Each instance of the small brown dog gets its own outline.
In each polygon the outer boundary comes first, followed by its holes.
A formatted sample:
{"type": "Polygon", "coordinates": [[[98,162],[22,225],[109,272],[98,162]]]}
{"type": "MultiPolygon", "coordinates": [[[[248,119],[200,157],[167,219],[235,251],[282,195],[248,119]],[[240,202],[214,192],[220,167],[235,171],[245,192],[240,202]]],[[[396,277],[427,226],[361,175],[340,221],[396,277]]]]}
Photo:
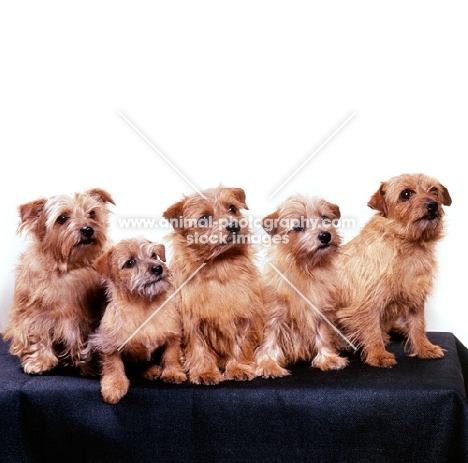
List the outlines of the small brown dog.
{"type": "Polygon", "coordinates": [[[338,321],[352,341],[362,348],[362,356],[365,362],[373,366],[390,367],[396,364],[395,356],[384,347],[390,341],[389,332],[395,329],[407,336],[406,347],[411,355],[421,358],[441,358],[444,354],[441,348],[430,343],[425,332],[424,304],[431,290],[437,265],[435,253],[437,241],[443,236],[443,205],[450,206],[451,200],[448,190],[435,179],[422,174],[403,174],[382,183],[378,191],[371,197],[368,206],[378,211],[355,238],[345,245],[339,259],[339,267],[343,283],[341,294],[341,308],[337,311],[338,321]]]}
{"type": "Polygon", "coordinates": [[[255,377],[256,368],[254,358],[254,351],[261,339],[263,302],[260,273],[253,261],[253,252],[246,220],[241,213],[241,209],[248,209],[243,189],[219,187],[186,197],[168,208],[163,215],[174,227],[171,237],[175,255],[172,265],[181,290],[181,307],[183,324],[185,355],[185,365],[191,382],[197,384],[216,384],[223,380],[249,380],[255,377]]]}
{"type": "Polygon", "coordinates": [[[120,401],[127,392],[130,384],[125,372],[124,360],[144,362],[146,367],[142,375],[149,380],[160,378],[166,382],[179,383],[187,379],[181,363],[181,321],[176,301],[173,297],[173,283],[172,274],[165,264],[165,246],[141,238],[134,238],[121,241],[96,260],[94,266],[104,279],[107,287],[108,303],[99,328],[91,342],[102,354],[101,394],[105,402],[114,404],[120,401]],[[164,348],[161,359],[161,366],[150,362],[155,351],[160,347],[164,348]]]}
{"type": "Polygon", "coordinates": [[[41,199],[19,206],[20,222],[17,232],[28,231],[32,238],[31,244],[21,256],[17,268],[13,303],[8,324],[3,337],[11,341],[10,352],[19,357],[26,373],[41,374],[60,364],[78,367],[83,374],[87,372],[87,337],[99,323],[104,296],[101,278],[90,265],[104,250],[108,241],[107,237],[109,209],[108,203],[114,204],[111,195],[104,190],[95,188],[81,194],[55,196],[48,199],[41,199]]]}
{"type": "Polygon", "coordinates": [[[335,347],[337,334],[333,326],[335,316],[337,272],[334,263],[341,240],[333,221],[340,218],[339,207],[320,198],[296,195],[283,202],[274,213],[263,219],[263,227],[268,234],[278,239],[269,248],[264,272],[266,289],[264,296],[266,316],[262,346],[257,350],[258,375],[265,377],[277,377],[291,374],[285,367],[301,360],[312,360],[312,366],[322,370],[341,369],[347,365],[347,360],[339,356],[335,347]]]}

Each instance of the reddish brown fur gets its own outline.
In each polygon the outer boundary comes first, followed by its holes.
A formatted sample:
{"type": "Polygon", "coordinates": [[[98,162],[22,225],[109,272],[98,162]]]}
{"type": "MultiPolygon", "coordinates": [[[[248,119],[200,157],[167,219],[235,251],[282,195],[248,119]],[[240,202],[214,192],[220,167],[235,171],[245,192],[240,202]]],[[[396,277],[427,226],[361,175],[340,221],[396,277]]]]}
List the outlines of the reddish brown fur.
{"type": "Polygon", "coordinates": [[[435,251],[438,240],[443,236],[443,205],[451,205],[451,199],[447,189],[436,180],[422,174],[404,174],[381,184],[379,189],[371,198],[368,205],[378,211],[363,228],[359,235],[344,246],[338,263],[342,280],[341,299],[341,308],[337,313],[340,324],[350,338],[362,348],[363,359],[372,366],[391,367],[396,363],[395,356],[385,349],[391,329],[396,328],[407,336],[407,349],[411,355],[423,358],[439,358],[443,356],[443,349],[430,343],[425,335],[424,304],[433,287],[433,280],[437,267],[435,251]],[[437,211],[431,219],[428,206],[437,211]],[[402,199],[402,193],[409,196],[402,199]]]}
{"type": "MultiPolygon", "coordinates": [[[[239,188],[228,188],[220,187],[203,191],[205,198],[197,194],[187,197],[168,208],[163,215],[168,220],[180,219],[195,221],[191,226],[176,223],[171,237],[175,255],[172,263],[178,286],[185,284],[180,292],[185,353],[185,366],[191,382],[197,384],[216,384],[224,379],[249,380],[255,376],[254,351],[260,341],[262,326],[262,293],[260,275],[253,261],[253,251],[249,243],[233,242],[235,234],[226,229],[226,223],[242,219],[241,209],[247,208],[244,191],[239,188]],[[213,242],[197,243],[193,240],[193,236],[213,242]],[[184,282],[203,264],[205,264],[188,283],[184,282]],[[208,218],[209,226],[199,226],[208,218]],[[199,218],[204,218],[200,224],[195,223],[199,218]]],[[[249,239],[250,235],[247,227],[243,226],[237,234],[249,239]]]]}
{"type": "Polygon", "coordinates": [[[165,245],[150,242],[146,239],[134,238],[121,241],[96,260],[94,266],[104,279],[106,283],[109,301],[97,333],[92,336],[92,345],[102,353],[102,368],[101,391],[104,402],[113,404],[118,403],[128,391],[129,381],[125,373],[125,361],[139,362],[144,364],[143,376],[150,380],[160,378],[167,382],[179,383],[187,379],[181,363],[181,322],[176,300],[173,296],[173,281],[172,274],[165,264],[165,245]],[[164,348],[160,365],[151,363],[152,354],[160,347],[164,348]]]}
{"type": "Polygon", "coordinates": [[[10,352],[20,357],[25,373],[40,374],[54,367],[59,363],[79,367],[83,373],[87,371],[87,338],[99,321],[103,292],[100,277],[90,265],[106,249],[109,210],[107,204],[114,203],[110,194],[104,190],[95,188],[82,194],[76,193],[73,197],[62,195],[46,199],[42,198],[19,206],[20,221],[18,232],[28,232],[32,240],[28,248],[21,256],[17,267],[13,301],[8,324],[3,337],[11,341],[10,352]],[[91,227],[94,231],[91,237],[85,237],[81,231],[83,227],[91,227]]]}
{"type": "Polygon", "coordinates": [[[340,217],[339,207],[320,198],[310,198],[299,195],[290,198],[280,205],[277,211],[263,219],[264,227],[269,234],[280,239],[269,248],[264,274],[265,278],[265,305],[266,319],[262,344],[257,353],[257,374],[266,377],[284,376],[289,374],[286,367],[300,360],[312,361],[312,366],[322,370],[339,369],[346,366],[347,360],[338,355],[335,346],[336,332],[320,314],[333,324],[336,299],[336,269],[334,263],[341,240],[335,226],[326,226],[322,219],[326,217],[331,221],[340,217]],[[293,226],[302,222],[306,226],[298,228],[293,226]],[[281,276],[275,269],[280,270],[281,276]]]}

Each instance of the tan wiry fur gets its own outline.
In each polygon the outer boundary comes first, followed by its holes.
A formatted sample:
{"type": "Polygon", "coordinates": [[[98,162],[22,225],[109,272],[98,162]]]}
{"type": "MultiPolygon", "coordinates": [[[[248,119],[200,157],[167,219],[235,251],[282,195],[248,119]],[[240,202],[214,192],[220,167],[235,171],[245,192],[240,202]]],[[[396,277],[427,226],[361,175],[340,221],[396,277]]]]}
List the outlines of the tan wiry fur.
{"type": "Polygon", "coordinates": [[[181,294],[181,307],[183,323],[183,337],[185,352],[185,366],[191,382],[197,384],[216,384],[223,380],[251,380],[255,375],[254,351],[260,341],[262,326],[262,313],[263,307],[260,274],[253,261],[253,251],[248,241],[250,237],[247,225],[240,222],[242,218],[241,209],[247,209],[244,190],[238,188],[219,187],[203,191],[205,198],[197,194],[187,197],[168,208],[162,215],[171,222],[178,219],[186,223],[173,223],[174,231],[171,235],[174,252],[173,268],[177,279],[177,286],[184,284],[181,294]],[[185,282],[202,264],[206,264],[189,282],[185,282]],[[198,244],[193,237],[199,237],[198,244]]]}
{"type": "Polygon", "coordinates": [[[103,299],[103,291],[100,277],[91,266],[92,261],[101,254],[107,245],[108,215],[107,203],[114,203],[109,193],[96,187],[82,194],[77,193],[73,196],[61,195],[46,199],[42,198],[19,206],[20,219],[19,232],[27,231],[32,239],[28,248],[21,256],[17,267],[13,302],[4,336],[5,340],[11,340],[10,352],[19,357],[26,373],[41,374],[60,364],[79,367],[83,374],[87,369],[87,338],[99,321],[103,299]]]}
{"type": "Polygon", "coordinates": [[[129,381],[126,375],[124,361],[140,362],[144,365],[143,376],[150,380],[160,378],[166,382],[179,383],[187,379],[181,363],[181,322],[176,300],[173,296],[173,275],[165,264],[165,250],[164,245],[151,242],[142,238],[133,238],[121,241],[95,261],[94,266],[104,279],[107,287],[108,303],[97,333],[92,336],[92,345],[101,352],[102,360],[101,392],[104,401],[113,404],[119,402],[128,391],[129,381]],[[164,347],[160,366],[151,362],[155,350],[164,347]]]}
{"type": "Polygon", "coordinates": [[[341,240],[335,226],[330,226],[333,220],[340,217],[339,207],[320,198],[297,195],[288,199],[278,207],[277,211],[263,219],[264,228],[269,234],[279,239],[268,250],[268,257],[265,264],[264,276],[266,288],[264,297],[266,317],[262,344],[257,353],[257,374],[266,377],[276,377],[288,375],[286,367],[300,360],[312,361],[312,366],[322,370],[341,369],[347,365],[347,360],[339,356],[335,347],[336,332],[324,318],[333,323],[336,298],[336,271],[334,263],[341,240]]]}
{"type": "Polygon", "coordinates": [[[407,349],[411,355],[423,358],[441,358],[444,354],[441,348],[430,343],[425,334],[424,304],[433,287],[433,280],[437,267],[435,252],[437,243],[443,234],[443,205],[451,205],[451,199],[447,189],[435,179],[422,174],[403,174],[382,183],[379,189],[371,198],[368,205],[378,211],[355,238],[345,245],[339,259],[339,267],[342,281],[341,298],[341,308],[337,313],[340,324],[351,339],[361,347],[363,360],[373,366],[390,367],[396,364],[395,356],[385,349],[391,329],[396,329],[407,337],[407,349]]]}

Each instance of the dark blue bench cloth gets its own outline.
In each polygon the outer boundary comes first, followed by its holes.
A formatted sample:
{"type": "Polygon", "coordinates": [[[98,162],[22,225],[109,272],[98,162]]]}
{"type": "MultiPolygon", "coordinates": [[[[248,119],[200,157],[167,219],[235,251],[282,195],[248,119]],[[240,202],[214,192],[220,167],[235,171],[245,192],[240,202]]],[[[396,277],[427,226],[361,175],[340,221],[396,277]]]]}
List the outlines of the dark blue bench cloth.
{"type": "Polygon", "coordinates": [[[80,377],[65,369],[57,369],[42,376],[29,376],[22,372],[18,359],[9,354],[7,344],[0,342],[0,462],[169,462],[223,462],[286,462],[379,462],[435,462],[468,462],[468,409],[466,400],[464,371],[468,363],[467,349],[450,333],[429,333],[429,338],[447,350],[445,357],[439,360],[420,360],[404,356],[401,340],[392,341],[389,349],[397,355],[398,365],[388,370],[368,366],[350,354],[350,365],[342,371],[320,372],[303,363],[294,366],[290,377],[266,380],[258,378],[250,382],[227,382],[216,386],[170,385],[160,381],[150,382],[133,375],[128,395],[117,405],[103,404],[98,379],[80,377]]]}

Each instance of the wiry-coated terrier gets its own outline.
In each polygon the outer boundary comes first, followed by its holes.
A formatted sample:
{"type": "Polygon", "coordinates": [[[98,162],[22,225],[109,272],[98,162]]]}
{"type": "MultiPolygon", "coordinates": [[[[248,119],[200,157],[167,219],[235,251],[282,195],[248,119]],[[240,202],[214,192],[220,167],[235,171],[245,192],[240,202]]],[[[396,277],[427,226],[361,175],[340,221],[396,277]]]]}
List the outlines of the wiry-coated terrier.
{"type": "Polygon", "coordinates": [[[274,213],[263,219],[263,227],[276,241],[269,248],[264,272],[266,289],[264,297],[266,316],[262,345],[257,351],[258,375],[265,377],[276,377],[288,375],[287,366],[302,360],[312,361],[312,366],[322,370],[341,369],[347,365],[347,360],[339,356],[335,347],[337,334],[333,325],[335,316],[337,272],[335,266],[335,260],[341,240],[334,222],[341,217],[339,207],[320,198],[296,195],[283,202],[274,213]]]}
{"type": "Polygon", "coordinates": [[[90,265],[104,250],[108,241],[107,237],[109,209],[108,203],[115,204],[111,196],[106,190],[95,188],[72,196],[60,195],[46,199],[42,198],[19,206],[20,220],[18,232],[27,231],[32,238],[30,245],[21,256],[17,267],[13,301],[8,324],[3,337],[11,341],[10,352],[19,357],[26,373],[41,374],[60,364],[78,367],[83,374],[87,372],[87,337],[99,323],[104,296],[101,278],[90,265]]]}
{"type": "Polygon", "coordinates": [[[173,280],[171,272],[164,263],[166,259],[164,245],[151,242],[143,238],[134,238],[121,241],[96,260],[94,266],[104,279],[107,288],[108,302],[99,328],[90,343],[102,353],[102,363],[101,393],[105,402],[114,404],[120,401],[127,392],[130,384],[125,372],[124,360],[144,363],[143,376],[150,380],[160,378],[166,382],[179,383],[187,379],[181,363],[181,323],[176,301],[173,295],[173,280]],[[164,348],[161,358],[161,365],[151,363],[153,355],[158,348],[164,348]]]}
{"type": "Polygon", "coordinates": [[[378,191],[371,197],[368,206],[378,211],[368,222],[357,236],[343,247],[339,262],[339,267],[343,283],[341,294],[341,308],[337,313],[340,324],[351,339],[361,347],[363,360],[373,366],[390,367],[396,364],[395,356],[384,348],[389,341],[389,332],[395,329],[406,335],[406,350],[413,356],[421,358],[441,358],[444,354],[441,348],[430,343],[426,336],[424,310],[425,301],[431,291],[437,265],[435,252],[437,242],[443,235],[443,205],[450,206],[451,200],[448,190],[435,179],[422,174],[403,174],[382,183],[378,191]]]}
{"type": "Polygon", "coordinates": [[[261,338],[263,305],[260,273],[253,261],[253,253],[247,221],[241,213],[241,209],[248,209],[243,189],[219,187],[186,197],[168,208],[162,215],[173,224],[174,230],[171,234],[174,252],[173,269],[178,278],[178,286],[184,285],[180,293],[184,336],[185,364],[191,382],[197,384],[216,384],[223,380],[249,380],[255,377],[254,351],[261,338]]]}

